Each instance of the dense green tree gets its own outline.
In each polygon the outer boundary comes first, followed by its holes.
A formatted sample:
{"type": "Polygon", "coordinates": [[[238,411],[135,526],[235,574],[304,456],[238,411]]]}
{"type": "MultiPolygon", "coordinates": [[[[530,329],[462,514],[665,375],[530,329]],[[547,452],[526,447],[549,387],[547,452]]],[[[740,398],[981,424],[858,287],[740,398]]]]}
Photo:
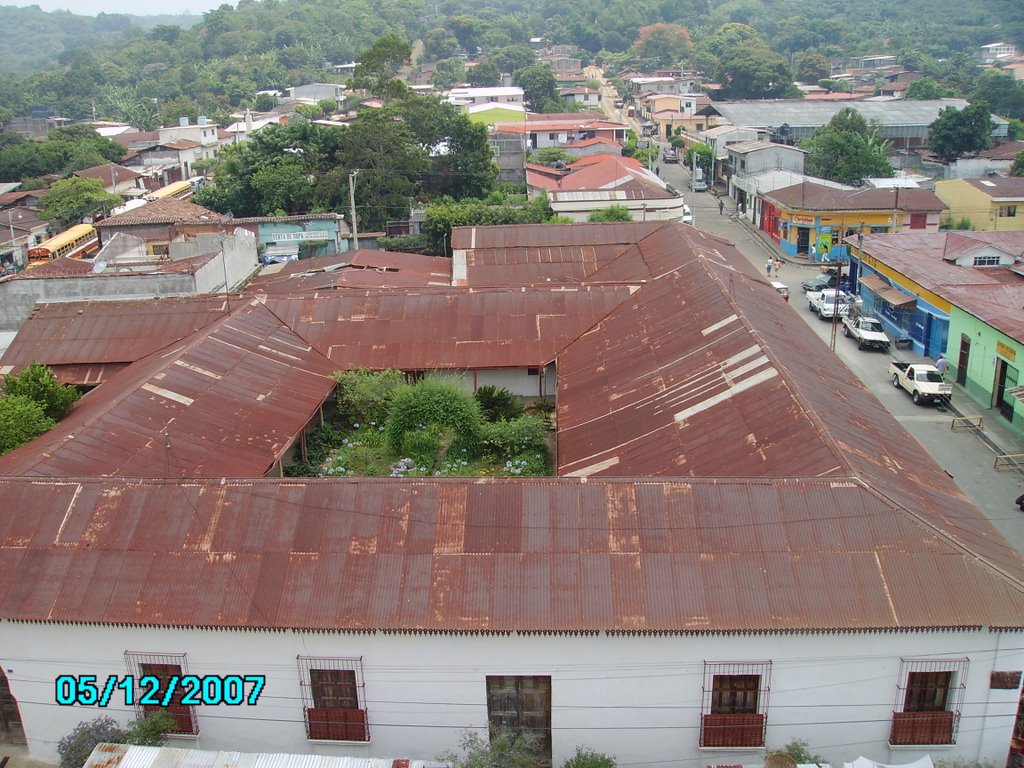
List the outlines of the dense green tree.
{"type": "Polygon", "coordinates": [[[436,28],[429,31],[423,39],[423,61],[434,62],[452,57],[457,52],[458,44],[457,38],[444,28],[436,28]]]}
{"type": "Polygon", "coordinates": [[[809,175],[855,185],[870,177],[892,177],[893,169],[887,159],[888,145],[878,139],[878,127],[872,127],[854,108],[848,107],[839,111],[828,124],[819,129],[812,138],[800,143],[808,153],[805,160],[805,170],[809,175]]]}
{"type": "Polygon", "coordinates": [[[410,63],[412,52],[410,44],[397,35],[390,33],[380,37],[368,48],[359,54],[357,65],[350,83],[353,88],[366,90],[383,98],[395,98],[405,95],[409,89],[397,77],[399,70],[410,63]]]}
{"type": "Polygon", "coordinates": [[[471,55],[476,53],[481,43],[481,36],[486,26],[484,22],[472,15],[462,14],[449,19],[448,23],[464,52],[471,55]]]}
{"type": "Polygon", "coordinates": [[[6,453],[34,439],[56,425],[56,421],[46,416],[42,406],[30,398],[23,396],[0,396],[0,454],[6,453]]]}
{"type": "Polygon", "coordinates": [[[669,67],[676,66],[690,55],[693,48],[689,31],[683,26],[676,24],[657,23],[639,28],[639,37],[630,48],[629,52],[632,56],[650,63],[654,67],[669,67]]]}
{"type": "Polygon", "coordinates": [[[488,59],[498,68],[501,73],[512,73],[536,63],[536,58],[533,52],[527,45],[512,45],[492,51],[488,55],[488,59]]]}
{"type": "Polygon", "coordinates": [[[798,81],[804,83],[816,83],[820,80],[828,78],[831,72],[830,62],[828,57],[819,52],[814,51],[800,54],[795,57],[795,76],[798,81]]]}
{"type": "Polygon", "coordinates": [[[906,93],[906,98],[910,100],[934,100],[948,97],[953,95],[952,89],[941,84],[932,78],[925,77],[910,84],[906,93]]]}
{"type": "Polygon", "coordinates": [[[627,207],[619,205],[612,205],[612,206],[593,211],[588,215],[587,222],[612,222],[633,221],[633,216],[627,207]]]}
{"type": "Polygon", "coordinates": [[[716,76],[723,85],[722,96],[732,99],[766,99],[783,97],[793,84],[792,76],[784,57],[765,48],[753,48],[745,47],[728,51],[719,58],[716,76]]]}
{"type": "Polygon", "coordinates": [[[588,748],[577,746],[574,756],[570,758],[563,764],[562,768],[616,768],[617,764],[613,758],[588,748]]]}
{"type": "Polygon", "coordinates": [[[500,85],[501,79],[501,73],[495,64],[489,60],[485,60],[468,70],[466,77],[469,84],[474,87],[496,87],[500,85]]]}
{"type": "Polygon", "coordinates": [[[1016,177],[1020,177],[1024,176],[1024,151],[1020,151],[1016,156],[1010,170],[1010,175],[1016,177]]]}
{"type": "Polygon", "coordinates": [[[69,413],[82,394],[74,387],[60,384],[50,367],[34,362],[20,373],[9,375],[5,378],[2,387],[3,393],[7,396],[23,396],[37,402],[43,409],[48,418],[59,420],[69,413]]]}
{"type": "Polygon", "coordinates": [[[443,90],[447,90],[466,81],[466,69],[461,59],[455,58],[448,58],[437,62],[434,72],[431,77],[431,84],[436,88],[443,90]]]}
{"type": "Polygon", "coordinates": [[[64,227],[80,222],[84,217],[104,211],[108,211],[124,202],[120,196],[106,192],[100,180],[77,177],[71,177],[54,182],[49,191],[40,201],[40,217],[54,225],[64,227]]]}
{"type": "Polygon", "coordinates": [[[90,721],[82,721],[66,736],[58,742],[58,754],[60,758],[60,768],[81,768],[97,745],[104,742],[145,746],[162,746],[167,742],[166,734],[176,731],[176,721],[168,712],[153,712],[144,718],[132,721],[127,728],[122,728],[116,720],[107,716],[99,716],[90,721]]]}
{"type": "Polygon", "coordinates": [[[547,64],[535,64],[513,72],[513,83],[524,90],[524,100],[534,112],[557,112],[562,108],[553,71],[547,64]]]}
{"type": "Polygon", "coordinates": [[[941,110],[938,117],[929,127],[928,146],[940,159],[950,162],[966,154],[974,154],[990,147],[993,127],[988,106],[982,101],[960,110],[954,107],[947,107],[941,110]]]}
{"type": "Polygon", "coordinates": [[[685,158],[685,162],[688,168],[693,168],[696,155],[696,163],[697,167],[701,168],[706,178],[711,178],[715,156],[714,151],[709,145],[702,143],[697,143],[690,146],[686,151],[685,158]]]}
{"type": "Polygon", "coordinates": [[[997,70],[988,70],[979,79],[977,84],[968,97],[972,103],[985,102],[992,113],[1002,116],[1020,119],[1024,118],[1024,83],[1017,82],[1014,78],[997,70]]]}

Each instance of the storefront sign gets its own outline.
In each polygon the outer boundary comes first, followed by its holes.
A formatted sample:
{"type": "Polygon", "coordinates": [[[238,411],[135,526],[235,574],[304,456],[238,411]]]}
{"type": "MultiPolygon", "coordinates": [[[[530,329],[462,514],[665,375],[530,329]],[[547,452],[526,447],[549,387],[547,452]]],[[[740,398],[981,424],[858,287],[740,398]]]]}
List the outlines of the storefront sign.
{"type": "Polygon", "coordinates": [[[794,214],[792,217],[792,221],[794,224],[809,225],[813,226],[816,221],[815,217],[811,216],[798,215],[794,214]]]}
{"type": "Polygon", "coordinates": [[[332,235],[329,231],[315,230],[313,231],[305,231],[285,233],[275,233],[271,236],[274,242],[302,240],[328,240],[332,239],[332,235]]]}
{"type": "Polygon", "coordinates": [[[832,226],[820,226],[818,231],[822,234],[830,234],[833,230],[832,226]]]}
{"type": "Polygon", "coordinates": [[[1011,362],[1016,362],[1016,350],[1013,348],[1001,342],[997,341],[996,344],[996,353],[1011,362]]]}

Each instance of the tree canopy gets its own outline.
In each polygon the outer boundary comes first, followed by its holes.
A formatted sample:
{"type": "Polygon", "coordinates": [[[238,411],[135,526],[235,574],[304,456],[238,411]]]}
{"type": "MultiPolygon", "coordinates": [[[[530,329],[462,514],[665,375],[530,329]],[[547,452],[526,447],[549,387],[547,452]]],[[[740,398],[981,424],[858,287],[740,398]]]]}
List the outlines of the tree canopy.
{"type": "Polygon", "coordinates": [[[837,112],[828,125],[819,129],[811,139],[801,142],[800,146],[808,152],[805,161],[805,170],[810,175],[852,185],[860,184],[866,177],[891,177],[895,173],[887,158],[888,144],[880,140],[878,127],[872,127],[853,107],[847,107],[837,112]]]}
{"type": "Polygon", "coordinates": [[[553,71],[547,64],[534,64],[518,70],[513,73],[513,83],[524,90],[524,99],[534,112],[556,112],[561,111],[561,104],[553,71]]]}
{"type": "Polygon", "coordinates": [[[651,68],[676,66],[688,57],[693,48],[689,31],[679,24],[658,23],[641,27],[638,31],[638,37],[629,50],[629,54],[647,63],[651,68]]]}
{"type": "Polygon", "coordinates": [[[938,118],[929,126],[928,146],[940,159],[950,162],[964,155],[977,153],[991,146],[992,121],[988,106],[983,101],[969,106],[962,110],[952,107],[947,107],[940,111],[938,118]]]}
{"type": "Polygon", "coordinates": [[[84,217],[97,213],[103,210],[108,211],[124,202],[120,196],[106,192],[100,180],[79,177],[72,177],[54,182],[49,191],[40,201],[40,217],[53,224],[63,227],[80,222],[84,217]]]}

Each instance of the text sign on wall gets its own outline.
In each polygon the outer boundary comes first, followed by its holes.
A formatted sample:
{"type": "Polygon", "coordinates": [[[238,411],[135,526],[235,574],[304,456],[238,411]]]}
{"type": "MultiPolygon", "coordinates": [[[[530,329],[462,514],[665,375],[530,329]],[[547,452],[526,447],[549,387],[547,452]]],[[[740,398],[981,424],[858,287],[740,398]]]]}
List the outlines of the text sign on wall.
{"type": "Polygon", "coordinates": [[[1009,361],[1015,362],[1016,356],[1016,350],[1013,348],[1001,342],[997,341],[996,344],[996,353],[1009,361]]]}
{"type": "Polygon", "coordinates": [[[274,242],[305,240],[328,240],[332,239],[331,233],[326,231],[299,231],[301,232],[280,233],[276,233],[272,235],[274,242]]]}
{"type": "Polygon", "coordinates": [[[810,225],[814,225],[816,221],[814,216],[810,216],[798,215],[794,214],[792,217],[792,222],[795,224],[810,225]]]}

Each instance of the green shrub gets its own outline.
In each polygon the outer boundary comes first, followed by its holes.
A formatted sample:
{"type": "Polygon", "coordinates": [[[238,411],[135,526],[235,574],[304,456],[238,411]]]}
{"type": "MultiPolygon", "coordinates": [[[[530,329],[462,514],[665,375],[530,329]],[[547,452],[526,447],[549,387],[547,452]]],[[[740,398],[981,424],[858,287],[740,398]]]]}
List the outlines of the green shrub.
{"type": "Polygon", "coordinates": [[[31,440],[55,426],[57,421],[46,415],[43,405],[25,395],[0,397],[0,454],[6,453],[31,440]]]}
{"type": "Polygon", "coordinates": [[[396,453],[401,451],[407,433],[425,430],[433,424],[451,435],[449,450],[460,450],[465,447],[467,454],[474,455],[478,452],[483,420],[479,406],[475,399],[451,381],[430,377],[415,384],[401,387],[395,391],[391,401],[390,411],[385,423],[385,435],[390,450],[396,453]]]}
{"type": "Polygon", "coordinates": [[[524,409],[521,399],[506,388],[500,388],[493,385],[485,385],[478,388],[473,396],[479,404],[484,417],[488,421],[493,422],[503,420],[511,420],[523,415],[524,409]]]}
{"type": "Polygon", "coordinates": [[[428,473],[432,472],[443,456],[450,438],[441,427],[435,424],[421,430],[406,432],[403,438],[402,451],[403,457],[414,459],[417,467],[428,473]]]}
{"type": "Polygon", "coordinates": [[[507,459],[526,453],[538,453],[543,457],[546,452],[546,438],[548,431],[546,423],[540,416],[524,415],[512,420],[484,424],[483,435],[483,442],[485,446],[501,457],[507,459]]]}
{"type": "Polygon", "coordinates": [[[404,385],[405,377],[401,371],[390,369],[379,371],[372,371],[365,369],[347,371],[339,371],[332,375],[338,384],[335,394],[340,416],[352,424],[384,423],[391,399],[396,389],[404,385]]]}
{"type": "Polygon", "coordinates": [[[800,739],[795,739],[780,748],[772,749],[767,751],[766,757],[778,754],[785,755],[791,758],[798,764],[823,764],[827,762],[824,758],[819,755],[812,753],[808,748],[808,741],[800,739]]]}
{"type": "Polygon", "coordinates": [[[24,396],[39,403],[48,417],[56,421],[62,418],[70,412],[75,402],[80,398],[81,394],[75,387],[60,384],[51,369],[37,362],[34,362],[19,374],[7,376],[3,383],[3,393],[9,396],[24,396]]]}
{"type": "Polygon", "coordinates": [[[617,763],[613,758],[588,748],[577,746],[575,755],[567,760],[563,763],[563,768],[616,768],[617,763]]]}

